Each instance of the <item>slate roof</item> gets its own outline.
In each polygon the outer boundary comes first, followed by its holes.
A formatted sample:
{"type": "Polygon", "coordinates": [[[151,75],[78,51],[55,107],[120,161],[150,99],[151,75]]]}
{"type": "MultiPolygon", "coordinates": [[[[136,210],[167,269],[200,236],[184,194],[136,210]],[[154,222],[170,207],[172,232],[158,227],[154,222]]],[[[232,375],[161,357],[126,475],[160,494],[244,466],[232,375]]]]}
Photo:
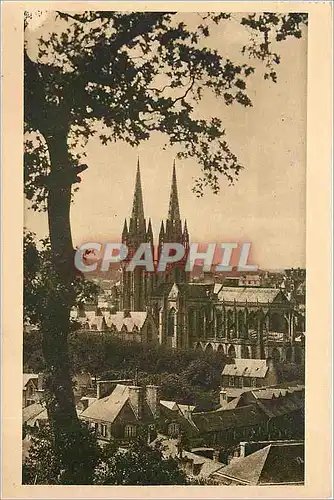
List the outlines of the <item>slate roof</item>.
{"type": "Polygon", "coordinates": [[[217,411],[198,413],[192,413],[192,420],[200,432],[209,432],[220,431],[230,429],[234,429],[238,427],[249,427],[254,426],[262,422],[267,418],[259,408],[256,405],[252,404],[234,408],[236,409],[228,409],[224,410],[220,409],[217,411]]]}
{"type": "Polygon", "coordinates": [[[35,403],[23,408],[22,413],[22,421],[23,423],[27,423],[29,425],[34,425],[37,419],[47,420],[47,412],[46,408],[39,403],[35,403]]]}
{"type": "Polygon", "coordinates": [[[178,410],[178,406],[176,402],[174,401],[170,401],[160,400],[160,404],[173,411],[177,411],[178,410]]]}
{"type": "Polygon", "coordinates": [[[213,284],[203,283],[188,283],[186,284],[182,284],[178,285],[178,286],[181,291],[186,293],[188,298],[194,299],[198,298],[207,299],[213,291],[214,290],[214,286],[213,284]]]}
{"type": "Polygon", "coordinates": [[[156,289],[153,293],[153,296],[158,296],[160,297],[169,295],[174,285],[179,290],[181,294],[186,294],[187,297],[191,299],[208,299],[209,295],[213,292],[214,288],[214,284],[202,283],[183,283],[179,284],[171,283],[161,283],[156,289]]]}
{"type": "Polygon", "coordinates": [[[119,332],[124,328],[129,332],[136,330],[140,331],[144,324],[147,318],[148,313],[143,311],[130,311],[126,317],[125,317],[123,312],[118,312],[111,314],[108,310],[103,314],[97,315],[91,314],[88,312],[85,317],[80,319],[83,324],[88,323],[89,327],[100,331],[109,328],[115,328],[119,332]]]}
{"type": "MultiPolygon", "coordinates": [[[[218,470],[222,467],[222,463],[213,460],[196,454],[192,452],[186,451],[184,450],[182,453],[183,461],[189,460],[195,465],[201,466],[200,467],[199,473],[195,476],[201,478],[212,476],[211,475],[218,470]]],[[[167,439],[161,436],[159,436],[154,443],[157,442],[161,442],[163,446],[163,455],[166,457],[176,457],[178,454],[178,450],[177,446],[178,440],[169,438],[167,439]]]]}
{"type": "Polygon", "coordinates": [[[218,300],[228,302],[243,302],[256,303],[258,302],[264,304],[273,302],[279,295],[282,302],[287,302],[288,300],[282,293],[279,289],[270,288],[252,287],[225,287],[223,286],[218,293],[218,300]]]}
{"type": "Polygon", "coordinates": [[[288,393],[284,396],[270,398],[258,398],[257,403],[259,406],[269,418],[271,418],[287,414],[292,412],[297,411],[303,408],[305,403],[304,400],[304,392],[296,392],[292,394],[288,393]]]}
{"type": "MultiPolygon", "coordinates": [[[[137,417],[132,409],[129,400],[129,386],[121,384],[117,384],[114,390],[110,395],[92,402],[80,415],[81,418],[97,421],[108,422],[113,423],[119,415],[121,411],[125,410],[128,421],[134,422],[137,421],[137,417]]],[[[144,398],[143,413],[142,417],[146,422],[150,422],[154,420],[152,413],[147,403],[144,398]]]]}
{"type": "Polygon", "coordinates": [[[267,375],[268,367],[265,359],[240,359],[236,358],[233,364],[226,364],[223,370],[222,375],[236,376],[240,376],[256,378],[263,378],[267,375]]]}
{"type": "Polygon", "coordinates": [[[23,390],[25,389],[28,382],[32,379],[37,382],[38,378],[38,374],[28,373],[30,374],[24,373],[23,374],[23,390]]]}
{"type": "Polygon", "coordinates": [[[241,388],[237,387],[227,387],[223,389],[226,391],[228,398],[240,398],[244,393],[253,391],[252,390],[252,387],[245,387],[241,388]]]}
{"type": "Polygon", "coordinates": [[[188,451],[183,451],[183,460],[186,459],[190,461],[195,465],[199,465],[200,469],[199,473],[194,476],[200,478],[208,478],[222,467],[222,463],[213,460],[209,458],[200,456],[188,451]]]}
{"type": "Polygon", "coordinates": [[[221,468],[215,475],[215,477],[223,476],[223,477],[236,480],[245,485],[288,484],[303,484],[304,480],[304,447],[303,443],[279,443],[271,444],[247,456],[235,460],[225,467],[221,468]]]}
{"type": "Polygon", "coordinates": [[[134,327],[137,327],[139,331],[143,326],[147,318],[148,314],[147,312],[137,311],[130,311],[128,317],[124,317],[124,312],[119,312],[106,316],[106,321],[109,328],[114,325],[119,332],[124,325],[130,333],[133,331],[134,327]]]}
{"type": "Polygon", "coordinates": [[[90,405],[81,413],[80,417],[86,417],[90,419],[98,420],[102,421],[113,422],[119,413],[126,403],[128,399],[129,395],[129,391],[128,386],[119,384],[117,385],[111,394],[108,396],[97,400],[90,405]]]}

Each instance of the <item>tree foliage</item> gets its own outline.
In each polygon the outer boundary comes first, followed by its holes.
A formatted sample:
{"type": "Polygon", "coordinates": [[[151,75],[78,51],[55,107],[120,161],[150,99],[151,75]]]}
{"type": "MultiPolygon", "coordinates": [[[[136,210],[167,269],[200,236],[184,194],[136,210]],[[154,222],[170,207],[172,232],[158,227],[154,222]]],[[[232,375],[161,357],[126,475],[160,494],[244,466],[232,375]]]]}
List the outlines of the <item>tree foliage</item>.
{"type": "MultiPolygon", "coordinates": [[[[55,314],[54,321],[57,321],[56,311],[50,308],[49,299],[49,292],[51,288],[57,291],[56,299],[59,307],[68,307],[79,306],[88,301],[94,301],[99,288],[91,281],[87,280],[81,273],[76,273],[71,276],[70,287],[71,292],[69,295],[69,288],[59,280],[52,264],[52,252],[49,239],[48,238],[37,241],[35,233],[26,230],[24,234],[23,254],[24,272],[23,295],[24,293],[24,320],[25,324],[37,327],[41,327],[43,319],[46,315],[55,314]]],[[[72,324],[74,330],[77,326],[74,321],[72,324]]]]}
{"type": "Polygon", "coordinates": [[[287,14],[259,13],[236,17],[227,13],[194,14],[186,16],[176,12],[117,12],[99,11],[74,14],[56,11],[53,31],[42,35],[38,41],[38,55],[34,59],[30,55],[28,41],[25,50],[25,118],[28,135],[26,145],[26,195],[35,202],[43,201],[45,193],[45,180],[48,173],[48,136],[59,128],[66,134],[72,162],[82,159],[84,146],[91,135],[97,134],[103,144],[122,140],[135,147],[156,132],[164,134],[167,139],[166,145],[177,145],[179,158],[196,158],[202,169],[202,175],[194,187],[197,194],[202,194],[204,186],[209,185],[216,193],[219,188],[219,176],[223,173],[232,183],[242,167],[225,139],[225,126],[219,118],[202,119],[197,117],[197,105],[209,91],[227,105],[236,102],[244,106],[251,106],[252,102],[247,92],[248,78],[256,71],[251,59],[264,62],[264,78],[277,81],[277,66],[280,62],[278,43],[290,37],[301,38],[303,25],[307,24],[307,14],[291,13],[287,14]],[[249,43],[241,50],[246,56],[244,64],[236,64],[218,51],[210,47],[210,34],[225,22],[236,22],[244,26],[249,35],[249,43]],[[35,149],[30,134],[34,133],[37,140],[35,149]]]}
{"type": "Polygon", "coordinates": [[[235,102],[243,106],[252,106],[247,90],[247,80],[256,69],[248,62],[250,57],[264,62],[264,77],[276,80],[275,67],[280,61],[276,48],[277,43],[289,37],[300,37],[307,14],[253,14],[240,17],[236,21],[248,30],[250,43],[242,50],[250,56],[243,64],[236,64],[208,44],[212,30],[226,22],[235,22],[235,17],[225,13],[193,14],[187,23],[183,14],[174,12],[135,12],[89,11],[78,14],[57,11],[49,14],[54,18],[49,31],[45,30],[34,44],[29,26],[29,13],[25,16],[24,77],[24,105],[25,139],[24,174],[26,196],[35,210],[48,210],[50,265],[39,256],[30,238],[26,242],[25,253],[29,260],[27,274],[25,303],[32,321],[40,323],[43,334],[43,352],[47,374],[46,385],[48,412],[57,446],[70,455],[77,468],[68,463],[68,481],[81,481],[80,463],[85,468],[84,450],[80,450],[80,427],[75,408],[68,348],[68,336],[72,329],[70,310],[80,294],[75,279],[70,214],[70,204],[75,184],[81,180],[79,175],[88,167],[82,163],[88,139],[96,134],[103,144],[121,140],[135,147],[156,133],[162,133],[168,145],[177,147],[179,158],[194,158],[201,167],[201,175],[192,189],[199,196],[207,185],[218,192],[220,175],[225,176],[231,184],[239,174],[241,165],[227,142],[224,124],[219,117],[204,118],[198,115],[199,105],[208,91],[227,106],[235,102]],[[78,440],[73,439],[75,427],[78,440]]]}
{"type": "Polygon", "coordinates": [[[94,472],[100,459],[101,452],[94,435],[88,430],[85,424],[80,422],[80,435],[78,440],[78,431],[76,425],[73,429],[73,434],[69,433],[63,435],[62,447],[60,447],[50,426],[46,425],[32,435],[27,458],[23,466],[22,477],[23,484],[91,484],[94,479],[94,472]],[[85,459],[84,463],[75,461],[77,454],[73,448],[79,445],[85,459]],[[76,477],[76,482],[73,483],[73,477],[76,477]]]}
{"type": "Polygon", "coordinates": [[[103,448],[101,461],[95,472],[94,484],[103,485],[183,485],[187,484],[186,476],[180,468],[177,461],[173,458],[165,458],[163,454],[163,449],[159,441],[153,445],[149,445],[144,439],[140,438],[131,443],[125,451],[115,451],[113,444],[107,446],[103,448]]]}
{"type": "Polygon", "coordinates": [[[26,461],[23,465],[22,478],[23,484],[37,484],[60,485],[68,484],[123,485],[146,485],[187,484],[186,476],[179,467],[178,463],[174,458],[164,458],[162,446],[159,442],[149,445],[144,435],[131,442],[126,449],[119,449],[112,441],[102,447],[98,444],[94,435],[81,423],[82,434],[81,439],[81,445],[86,457],[85,467],[80,467],[80,473],[75,475],[76,483],[70,482],[73,475],[69,472],[76,464],[71,453],[71,446],[66,446],[68,454],[61,455],[49,426],[45,425],[32,436],[26,461]]]}

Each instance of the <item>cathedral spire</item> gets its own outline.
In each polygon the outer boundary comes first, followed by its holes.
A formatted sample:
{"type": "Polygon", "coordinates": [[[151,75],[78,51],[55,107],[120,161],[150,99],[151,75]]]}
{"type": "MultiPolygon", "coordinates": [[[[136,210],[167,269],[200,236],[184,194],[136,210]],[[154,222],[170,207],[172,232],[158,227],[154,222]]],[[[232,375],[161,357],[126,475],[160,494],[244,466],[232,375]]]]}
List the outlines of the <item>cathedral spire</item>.
{"type": "Polygon", "coordinates": [[[159,234],[159,238],[163,238],[165,233],[164,224],[162,220],[161,222],[160,230],[159,234]]]}
{"type": "Polygon", "coordinates": [[[176,175],[175,161],[174,159],[173,167],[172,182],[171,187],[170,198],[168,216],[168,220],[173,221],[180,221],[180,214],[178,196],[177,184],[176,175]]]}
{"type": "Polygon", "coordinates": [[[153,233],[151,221],[151,217],[148,222],[147,233],[146,233],[148,241],[153,243],[153,233]]]}
{"type": "Polygon", "coordinates": [[[144,214],[143,199],[141,181],[140,169],[139,162],[139,157],[137,163],[137,168],[135,186],[133,202],[132,213],[132,217],[136,222],[136,226],[144,223],[144,214]]]}
{"type": "Polygon", "coordinates": [[[122,234],[122,240],[125,240],[127,238],[128,234],[128,231],[127,222],[125,218],[122,234]]]}

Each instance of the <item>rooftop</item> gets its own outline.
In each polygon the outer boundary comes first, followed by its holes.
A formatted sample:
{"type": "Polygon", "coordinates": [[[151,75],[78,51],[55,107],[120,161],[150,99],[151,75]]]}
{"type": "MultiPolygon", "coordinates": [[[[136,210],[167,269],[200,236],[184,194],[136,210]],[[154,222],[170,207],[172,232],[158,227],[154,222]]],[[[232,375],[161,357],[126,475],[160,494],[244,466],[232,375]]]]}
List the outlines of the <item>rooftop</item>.
{"type": "Polygon", "coordinates": [[[215,477],[223,477],[227,479],[235,480],[245,485],[294,484],[303,484],[304,480],[304,444],[294,442],[290,443],[282,442],[284,443],[271,444],[243,458],[236,459],[228,465],[216,472],[215,477]]]}
{"type": "Polygon", "coordinates": [[[27,383],[32,379],[36,381],[38,380],[38,374],[30,373],[23,373],[23,389],[25,389],[27,383]]]}
{"type": "Polygon", "coordinates": [[[222,286],[218,293],[218,300],[222,302],[242,302],[257,303],[255,302],[264,303],[270,303],[275,300],[281,302],[288,302],[288,300],[281,290],[273,288],[249,287],[226,287],[222,286]]]}
{"type": "Polygon", "coordinates": [[[222,375],[236,376],[240,376],[256,378],[263,378],[266,376],[268,369],[267,361],[264,359],[240,359],[236,358],[233,364],[226,364],[223,370],[222,375]]]}
{"type": "Polygon", "coordinates": [[[196,413],[192,413],[192,420],[199,431],[204,433],[208,432],[219,431],[230,429],[234,429],[238,427],[249,427],[258,424],[266,419],[266,416],[256,405],[252,404],[230,409],[220,409],[217,411],[196,413]]]}

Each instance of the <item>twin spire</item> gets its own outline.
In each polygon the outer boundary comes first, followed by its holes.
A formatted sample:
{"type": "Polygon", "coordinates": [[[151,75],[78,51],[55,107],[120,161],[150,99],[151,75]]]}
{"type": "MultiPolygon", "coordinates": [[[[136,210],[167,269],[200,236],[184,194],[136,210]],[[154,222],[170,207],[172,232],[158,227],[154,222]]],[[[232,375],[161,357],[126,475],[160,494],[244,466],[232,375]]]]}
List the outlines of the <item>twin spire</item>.
{"type": "Polygon", "coordinates": [[[180,219],[180,213],[179,206],[178,193],[176,175],[175,161],[174,160],[173,167],[172,179],[171,188],[169,206],[168,216],[168,220],[173,221],[179,221],[180,219]]]}
{"type": "MultiPolygon", "coordinates": [[[[132,239],[132,236],[141,237],[143,242],[148,238],[149,242],[153,239],[153,234],[151,220],[149,220],[146,230],[146,223],[145,219],[141,177],[139,161],[138,158],[134,192],[131,217],[129,227],[126,220],[125,221],[122,236],[123,241],[126,239],[132,239]]],[[[165,240],[171,238],[171,242],[176,238],[176,243],[181,237],[182,233],[177,184],[175,160],[173,164],[172,177],[168,215],[165,227],[162,221],[159,239],[163,239],[165,240]]],[[[184,234],[188,235],[187,227],[185,222],[184,230],[184,234]]]]}
{"type": "Polygon", "coordinates": [[[139,158],[137,161],[137,168],[135,185],[134,196],[133,201],[132,214],[131,218],[137,221],[139,224],[144,222],[145,218],[144,217],[144,211],[143,200],[141,180],[140,167],[139,162],[139,158]]]}

